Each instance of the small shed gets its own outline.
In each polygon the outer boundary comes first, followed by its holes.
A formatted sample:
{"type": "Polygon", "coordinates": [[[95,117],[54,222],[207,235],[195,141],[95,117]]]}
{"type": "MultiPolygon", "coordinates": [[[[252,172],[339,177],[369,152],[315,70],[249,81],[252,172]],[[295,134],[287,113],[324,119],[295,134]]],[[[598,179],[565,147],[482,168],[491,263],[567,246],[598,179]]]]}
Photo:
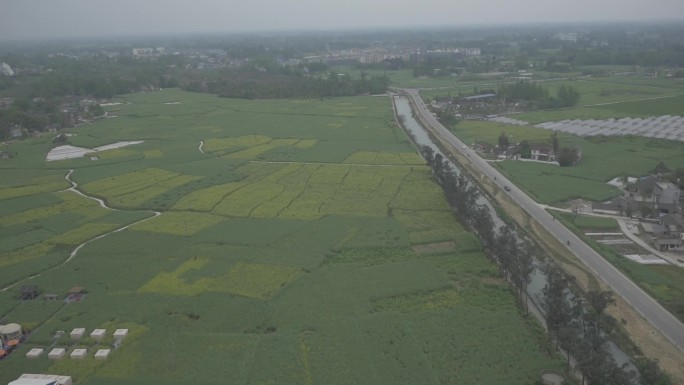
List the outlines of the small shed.
{"type": "Polygon", "coordinates": [[[99,341],[104,337],[106,333],[106,329],[96,329],[91,332],[90,337],[98,341],[99,341]]]}
{"type": "Polygon", "coordinates": [[[40,348],[33,348],[28,352],[26,354],[26,358],[33,359],[39,358],[44,352],[44,349],[40,348]]]}
{"type": "Polygon", "coordinates": [[[44,297],[45,300],[48,301],[55,301],[59,299],[59,295],[57,294],[45,294],[44,297]]]}
{"type": "Polygon", "coordinates": [[[28,378],[20,379],[22,378],[19,379],[11,382],[7,385],[56,385],[55,381],[48,379],[40,379],[28,378]]]}
{"type": "Polygon", "coordinates": [[[48,358],[52,360],[55,360],[60,359],[64,357],[66,353],[66,349],[62,348],[53,348],[48,354],[48,358]]]}
{"type": "Polygon", "coordinates": [[[20,287],[20,296],[21,300],[32,300],[36,298],[40,295],[40,292],[37,285],[25,285],[20,287]]]}
{"type": "Polygon", "coordinates": [[[69,376],[56,375],[48,374],[22,374],[18,379],[14,381],[9,383],[9,385],[38,385],[42,384],[67,385],[73,385],[72,378],[69,376]]]}
{"type": "Polygon", "coordinates": [[[106,360],[110,354],[111,353],[111,349],[100,349],[95,353],[94,358],[100,360],[106,360]]]}
{"type": "Polygon", "coordinates": [[[78,349],[74,349],[70,355],[70,358],[73,359],[82,359],[86,357],[87,353],[87,349],[80,348],[78,349]]]}
{"type": "Polygon", "coordinates": [[[75,328],[71,331],[70,336],[72,340],[78,340],[82,338],[85,333],[85,328],[75,328]]]}

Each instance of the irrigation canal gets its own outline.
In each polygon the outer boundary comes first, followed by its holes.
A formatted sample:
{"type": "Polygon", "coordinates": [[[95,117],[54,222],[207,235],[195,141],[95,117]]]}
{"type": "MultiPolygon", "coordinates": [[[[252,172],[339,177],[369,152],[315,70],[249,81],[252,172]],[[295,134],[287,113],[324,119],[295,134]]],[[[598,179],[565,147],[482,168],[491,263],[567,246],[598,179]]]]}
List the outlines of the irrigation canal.
{"type": "MultiPolygon", "coordinates": [[[[395,108],[395,115],[404,117],[401,120],[405,130],[416,146],[421,146],[426,145],[432,148],[434,152],[442,155],[445,160],[449,159],[432,140],[420,123],[414,117],[410,102],[407,97],[399,96],[393,96],[393,101],[395,108]]],[[[534,307],[532,314],[536,315],[540,322],[545,328],[545,320],[544,316],[546,312],[544,304],[543,290],[547,281],[546,276],[540,267],[539,261],[535,261],[535,269],[531,276],[531,280],[527,287],[527,293],[531,300],[531,306],[534,307]]],[[[624,365],[627,370],[636,370],[629,356],[623,351],[612,341],[607,341],[606,344],[616,363],[619,367],[624,365]]],[[[489,210],[497,230],[505,224],[498,214],[491,202],[484,196],[486,195],[481,193],[476,202],[479,205],[486,206],[489,210]]],[[[457,173],[461,172],[457,164],[450,161],[452,167],[457,173]]]]}

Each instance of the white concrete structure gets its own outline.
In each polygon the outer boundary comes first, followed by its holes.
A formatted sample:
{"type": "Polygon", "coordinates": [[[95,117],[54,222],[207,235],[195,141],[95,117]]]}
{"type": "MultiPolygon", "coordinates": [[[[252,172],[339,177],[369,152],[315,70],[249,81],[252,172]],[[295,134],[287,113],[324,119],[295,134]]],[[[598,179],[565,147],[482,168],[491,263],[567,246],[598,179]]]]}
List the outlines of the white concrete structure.
{"type": "Polygon", "coordinates": [[[44,349],[40,348],[33,348],[28,352],[26,354],[26,358],[33,359],[38,358],[44,353],[44,349]]]}
{"type": "Polygon", "coordinates": [[[9,383],[8,385],[35,385],[46,384],[67,385],[73,385],[72,378],[69,376],[58,375],[44,374],[22,374],[18,379],[9,383]]]}
{"type": "Polygon", "coordinates": [[[94,152],[90,149],[68,145],[64,145],[53,148],[47,155],[46,160],[50,161],[79,158],[79,157],[83,157],[86,153],[94,152]]]}
{"type": "Polygon", "coordinates": [[[60,359],[64,357],[66,353],[66,349],[62,348],[53,348],[48,354],[48,358],[52,360],[55,360],[60,359]]]}
{"type": "Polygon", "coordinates": [[[96,340],[99,341],[104,337],[106,333],[106,329],[96,329],[91,332],[90,337],[91,337],[96,340]]]}
{"type": "Polygon", "coordinates": [[[122,141],[97,147],[92,149],[68,145],[58,146],[49,151],[46,157],[46,161],[54,161],[59,160],[80,158],[90,153],[109,150],[119,148],[136,144],[143,143],[143,141],[122,141]]]}
{"type": "Polygon", "coordinates": [[[106,360],[111,352],[111,349],[100,349],[95,353],[94,358],[100,360],[106,360]]]}
{"type": "Polygon", "coordinates": [[[119,340],[123,340],[127,335],[128,333],[128,329],[116,329],[116,330],[113,335],[115,339],[119,340]]]}
{"type": "Polygon", "coordinates": [[[82,359],[86,357],[87,353],[87,349],[84,349],[80,348],[78,349],[74,349],[70,355],[70,358],[73,359],[82,359]]]}
{"type": "Polygon", "coordinates": [[[11,323],[9,324],[0,326],[0,338],[6,341],[14,339],[20,338],[22,333],[20,325],[15,323],[11,323]]]}
{"type": "Polygon", "coordinates": [[[71,331],[70,336],[72,340],[78,340],[82,338],[85,333],[86,329],[84,328],[75,328],[71,331]]]}
{"type": "Polygon", "coordinates": [[[553,130],[566,132],[577,135],[584,136],[607,135],[605,136],[616,135],[622,136],[630,135],[668,139],[673,140],[684,141],[684,117],[664,115],[666,116],[633,119],[627,118],[600,120],[565,120],[554,122],[547,122],[535,125],[536,127],[553,130]]]}

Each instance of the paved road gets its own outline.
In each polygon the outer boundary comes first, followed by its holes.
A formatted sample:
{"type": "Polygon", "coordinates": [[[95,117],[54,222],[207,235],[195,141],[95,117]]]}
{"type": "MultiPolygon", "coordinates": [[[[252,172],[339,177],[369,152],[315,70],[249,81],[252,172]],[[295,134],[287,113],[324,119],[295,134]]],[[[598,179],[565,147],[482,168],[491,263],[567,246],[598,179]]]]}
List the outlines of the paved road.
{"type": "Polygon", "coordinates": [[[564,226],[557,221],[547,212],[521,190],[507,180],[504,176],[452,134],[430,113],[415,89],[405,89],[404,91],[418,107],[415,113],[420,115],[424,121],[430,125],[433,133],[469,159],[471,163],[493,181],[501,188],[506,187],[506,193],[531,216],[567,247],[601,279],[645,318],[680,350],[684,352],[684,325],[652,298],[614,267],[603,259],[600,255],[564,226]]]}

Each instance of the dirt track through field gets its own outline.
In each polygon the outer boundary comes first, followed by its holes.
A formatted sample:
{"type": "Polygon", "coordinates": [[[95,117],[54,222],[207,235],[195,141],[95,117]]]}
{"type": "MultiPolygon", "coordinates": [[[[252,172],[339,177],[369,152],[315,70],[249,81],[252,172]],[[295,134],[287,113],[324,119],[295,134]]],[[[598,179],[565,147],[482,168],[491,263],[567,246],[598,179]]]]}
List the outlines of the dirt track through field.
{"type": "MultiPolygon", "coordinates": [[[[144,222],[161,215],[161,212],[155,211],[150,211],[154,215],[102,234],[87,240],[78,245],[70,254],[68,258],[58,265],[51,267],[33,275],[19,280],[1,289],[0,292],[6,291],[25,281],[38,277],[42,274],[58,269],[67,264],[77,256],[79,251],[85,246],[90,243],[114,233],[120,232],[127,229],[132,226],[144,222]]],[[[78,189],[78,184],[70,178],[74,170],[69,170],[65,177],[65,178],[71,185],[71,187],[63,191],[70,191],[89,199],[96,201],[103,208],[114,211],[119,211],[119,210],[108,206],[104,200],[88,195],[78,189]]]]}

